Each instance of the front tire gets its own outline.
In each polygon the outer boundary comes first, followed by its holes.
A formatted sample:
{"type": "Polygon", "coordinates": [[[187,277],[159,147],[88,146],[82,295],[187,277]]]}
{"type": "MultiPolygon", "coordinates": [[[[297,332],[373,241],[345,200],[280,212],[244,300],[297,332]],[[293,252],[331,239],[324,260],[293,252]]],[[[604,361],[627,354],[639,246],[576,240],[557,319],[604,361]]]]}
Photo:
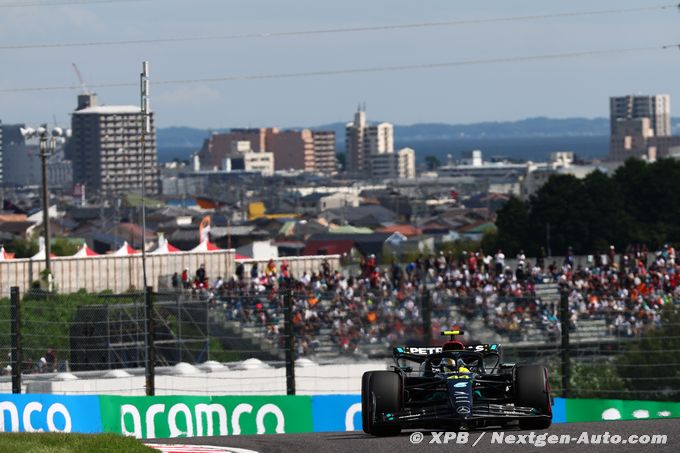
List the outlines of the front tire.
{"type": "Polygon", "coordinates": [[[392,425],[385,425],[376,420],[383,414],[388,412],[393,413],[400,411],[402,407],[402,383],[401,378],[398,374],[388,371],[374,371],[365,373],[362,377],[362,423],[364,432],[372,435],[381,437],[386,436],[397,436],[401,431],[401,427],[392,425]]]}
{"type": "Polygon", "coordinates": [[[535,365],[524,365],[515,367],[514,385],[515,387],[515,402],[516,406],[533,408],[539,411],[541,415],[546,415],[550,418],[537,418],[519,419],[519,425],[522,430],[540,430],[550,428],[552,420],[552,411],[547,371],[546,367],[535,365]]]}

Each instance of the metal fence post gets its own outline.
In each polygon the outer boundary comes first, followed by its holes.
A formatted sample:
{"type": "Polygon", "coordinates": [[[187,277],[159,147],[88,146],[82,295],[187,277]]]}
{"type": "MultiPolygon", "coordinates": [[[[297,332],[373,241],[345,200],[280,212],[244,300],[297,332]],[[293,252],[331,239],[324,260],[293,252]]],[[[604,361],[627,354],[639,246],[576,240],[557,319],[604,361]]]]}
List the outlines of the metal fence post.
{"type": "Polygon", "coordinates": [[[21,344],[21,327],[20,304],[20,295],[18,287],[11,287],[10,291],[11,301],[11,356],[12,378],[12,393],[17,394],[21,394],[22,351],[21,344]]]}
{"type": "Polygon", "coordinates": [[[424,342],[426,347],[430,347],[432,344],[432,334],[431,311],[432,311],[431,296],[430,290],[425,289],[422,294],[422,314],[423,320],[424,338],[424,342]]]}
{"type": "Polygon", "coordinates": [[[286,373],[286,383],[287,395],[295,395],[295,356],[294,351],[295,343],[294,339],[292,318],[293,304],[292,288],[287,288],[285,295],[284,327],[285,341],[285,351],[286,373]]]}
{"type": "Polygon", "coordinates": [[[155,393],[155,341],[153,317],[153,310],[152,287],[147,287],[144,293],[145,301],[145,317],[146,329],[145,329],[146,362],[145,373],[146,379],[146,396],[153,396],[155,393]]]}
{"type": "Polygon", "coordinates": [[[562,289],[560,293],[560,310],[561,332],[561,369],[562,391],[562,395],[565,399],[569,396],[570,384],[570,349],[569,326],[569,320],[570,316],[569,311],[569,294],[567,289],[562,289]]]}
{"type": "Polygon", "coordinates": [[[178,335],[177,346],[178,362],[182,362],[182,348],[183,344],[182,339],[182,304],[181,297],[177,296],[176,302],[177,316],[177,329],[178,335]]]}
{"type": "Polygon", "coordinates": [[[210,299],[206,300],[206,315],[205,319],[206,323],[206,348],[207,350],[206,355],[206,361],[210,361],[210,349],[211,351],[210,344],[210,299]]]}

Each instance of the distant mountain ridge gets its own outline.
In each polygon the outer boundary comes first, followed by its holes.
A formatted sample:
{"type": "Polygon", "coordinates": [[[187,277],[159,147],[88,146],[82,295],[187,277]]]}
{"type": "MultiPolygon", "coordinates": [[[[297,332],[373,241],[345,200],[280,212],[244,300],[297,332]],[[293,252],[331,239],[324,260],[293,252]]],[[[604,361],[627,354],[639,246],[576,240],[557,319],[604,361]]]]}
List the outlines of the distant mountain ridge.
{"type": "MultiPolygon", "coordinates": [[[[600,137],[609,135],[609,118],[567,118],[561,119],[537,117],[517,121],[501,122],[485,122],[466,124],[422,123],[410,125],[395,125],[395,142],[402,144],[426,141],[457,141],[511,139],[532,139],[564,137],[600,137]]],[[[157,137],[160,161],[169,161],[176,158],[185,159],[192,153],[200,149],[205,139],[215,132],[228,132],[231,128],[226,128],[211,130],[186,127],[159,128],[157,137]]],[[[309,128],[315,130],[335,130],[339,149],[344,148],[344,137],[345,123],[332,123],[309,128]]],[[[680,135],[680,118],[672,118],[673,133],[680,135]]],[[[292,127],[286,129],[301,129],[301,127],[292,127]]]]}

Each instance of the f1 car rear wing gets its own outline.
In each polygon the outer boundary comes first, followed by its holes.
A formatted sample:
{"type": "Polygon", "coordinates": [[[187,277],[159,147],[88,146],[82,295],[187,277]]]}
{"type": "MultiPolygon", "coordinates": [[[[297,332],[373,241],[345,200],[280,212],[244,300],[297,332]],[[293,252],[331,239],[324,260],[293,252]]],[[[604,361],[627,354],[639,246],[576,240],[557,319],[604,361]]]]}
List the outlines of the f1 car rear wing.
{"type": "MultiPolygon", "coordinates": [[[[444,351],[444,347],[417,347],[402,346],[394,348],[393,353],[394,356],[403,355],[414,355],[425,356],[440,353],[444,351]]],[[[499,344],[477,344],[465,346],[461,351],[467,351],[485,353],[485,352],[500,353],[501,345],[499,344]]]]}

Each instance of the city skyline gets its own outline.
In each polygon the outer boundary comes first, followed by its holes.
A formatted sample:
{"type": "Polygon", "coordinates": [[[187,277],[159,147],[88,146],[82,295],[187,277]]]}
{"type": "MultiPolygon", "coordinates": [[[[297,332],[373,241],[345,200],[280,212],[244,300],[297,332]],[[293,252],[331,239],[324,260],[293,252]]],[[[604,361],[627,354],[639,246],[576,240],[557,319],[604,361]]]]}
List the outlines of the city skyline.
{"type": "MultiPolygon", "coordinates": [[[[71,63],[77,63],[88,86],[126,82],[132,86],[95,88],[102,105],[138,104],[137,78],[140,61],[147,59],[151,62],[152,109],[157,113],[158,126],[220,127],[309,126],[348,121],[357,102],[366,102],[370,117],[402,125],[425,122],[462,123],[517,120],[530,117],[607,117],[609,96],[642,93],[662,93],[680,96],[673,74],[680,68],[680,60],[673,49],[634,53],[380,72],[168,85],[153,84],[160,81],[300,73],[546,55],[670,45],[680,41],[677,31],[677,11],[656,9],[642,1],[602,1],[595,5],[581,0],[553,6],[534,0],[523,0],[510,6],[499,0],[470,5],[455,5],[433,0],[420,3],[375,1],[363,6],[362,15],[356,15],[353,1],[324,6],[307,0],[296,2],[296,9],[267,0],[232,6],[213,0],[186,1],[170,0],[159,10],[159,0],[18,8],[4,7],[0,23],[0,54],[6,69],[0,77],[0,89],[79,85],[71,63]],[[500,18],[500,22],[390,30],[321,34],[314,36],[281,36],[180,42],[27,49],[9,49],[2,46],[220,36],[425,23],[500,18]],[[502,21],[510,17],[648,7],[648,11],[558,17],[520,21],[502,21]]],[[[60,124],[69,124],[76,90],[29,92],[0,92],[0,116],[5,124],[51,122],[53,114],[60,124]]]]}

